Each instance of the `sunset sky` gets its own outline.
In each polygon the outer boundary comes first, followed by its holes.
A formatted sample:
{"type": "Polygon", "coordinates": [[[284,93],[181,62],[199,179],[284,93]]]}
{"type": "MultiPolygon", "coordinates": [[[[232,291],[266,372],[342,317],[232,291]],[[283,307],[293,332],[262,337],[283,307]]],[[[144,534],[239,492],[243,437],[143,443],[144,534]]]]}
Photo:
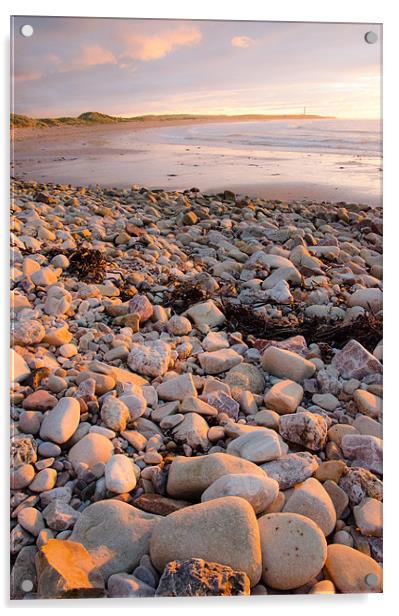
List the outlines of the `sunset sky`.
{"type": "Polygon", "coordinates": [[[349,118],[380,118],[381,34],[380,26],[363,24],[318,24],[263,22],[240,22],[23,17],[16,17],[13,22],[14,112],[39,117],[78,115],[86,110],[125,116],[168,113],[237,114],[244,113],[302,113],[304,105],[309,113],[349,118]],[[379,41],[372,46],[364,41],[364,35],[369,29],[378,33],[379,41]],[[22,37],[19,31],[21,26],[28,23],[34,27],[34,35],[29,38],[22,37]]]}

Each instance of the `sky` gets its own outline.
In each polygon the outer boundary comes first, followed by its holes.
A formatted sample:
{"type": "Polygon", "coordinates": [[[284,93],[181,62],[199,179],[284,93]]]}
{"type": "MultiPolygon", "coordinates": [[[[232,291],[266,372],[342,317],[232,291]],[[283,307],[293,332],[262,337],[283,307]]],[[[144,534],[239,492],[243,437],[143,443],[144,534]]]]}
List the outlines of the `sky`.
{"type": "Polygon", "coordinates": [[[328,24],[269,22],[111,19],[55,17],[15,17],[12,21],[12,67],[13,111],[35,117],[75,116],[86,111],[97,111],[113,115],[127,116],[170,113],[235,114],[257,113],[274,114],[302,113],[306,105],[306,113],[349,118],[379,118],[381,86],[381,26],[362,24],[328,24]],[[367,44],[363,36],[370,29],[380,36],[377,44],[367,44]],[[23,24],[33,25],[34,33],[29,39],[21,36],[20,29],[23,24]]]}

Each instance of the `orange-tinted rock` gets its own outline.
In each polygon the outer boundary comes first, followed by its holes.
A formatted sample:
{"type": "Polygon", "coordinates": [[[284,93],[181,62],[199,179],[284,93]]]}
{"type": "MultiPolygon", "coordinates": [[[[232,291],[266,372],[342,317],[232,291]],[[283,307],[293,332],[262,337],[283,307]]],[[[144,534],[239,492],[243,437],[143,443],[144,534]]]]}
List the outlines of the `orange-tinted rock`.
{"type": "Polygon", "coordinates": [[[100,597],[104,595],[104,580],[94,561],[84,546],[76,542],[51,539],[41,548],[36,557],[36,566],[38,577],[38,598],[52,598],[50,599],[100,597]]]}

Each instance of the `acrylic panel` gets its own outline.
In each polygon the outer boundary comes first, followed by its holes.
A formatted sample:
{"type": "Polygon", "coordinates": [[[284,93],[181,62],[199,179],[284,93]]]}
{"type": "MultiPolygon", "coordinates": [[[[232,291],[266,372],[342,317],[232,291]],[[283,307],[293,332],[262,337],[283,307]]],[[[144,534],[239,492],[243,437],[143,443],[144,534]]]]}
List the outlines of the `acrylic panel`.
{"type": "Polygon", "coordinates": [[[124,19],[16,16],[11,19],[11,269],[10,507],[11,599],[39,599],[266,595],[307,594],[382,593],[382,209],[381,24],[124,19]]]}

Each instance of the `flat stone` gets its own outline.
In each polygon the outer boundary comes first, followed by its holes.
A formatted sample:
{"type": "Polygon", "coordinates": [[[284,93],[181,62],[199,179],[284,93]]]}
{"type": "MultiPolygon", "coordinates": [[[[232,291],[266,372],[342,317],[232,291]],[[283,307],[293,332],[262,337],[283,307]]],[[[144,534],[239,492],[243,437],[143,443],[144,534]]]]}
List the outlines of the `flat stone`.
{"type": "Polygon", "coordinates": [[[205,351],[217,351],[217,350],[229,348],[229,344],[227,334],[224,332],[214,332],[210,331],[207,335],[202,341],[202,346],[205,351]]]}
{"type": "Polygon", "coordinates": [[[177,315],[173,315],[169,320],[167,324],[167,331],[173,335],[180,336],[188,335],[191,332],[192,328],[191,322],[185,317],[177,315]]]}
{"type": "Polygon", "coordinates": [[[262,368],[268,373],[283,379],[288,379],[300,382],[307,378],[310,378],[314,373],[316,369],[314,364],[297,354],[287,350],[271,346],[266,349],[263,354],[261,360],[262,368]]]}
{"type": "Polygon", "coordinates": [[[339,406],[339,400],[331,393],[324,393],[322,394],[314,394],[312,397],[312,402],[323,409],[331,412],[339,406]]]}
{"type": "Polygon", "coordinates": [[[382,592],[382,570],[378,563],[370,557],[357,550],[347,546],[339,544],[330,544],[327,549],[327,558],[325,564],[325,569],[328,576],[341,593],[361,593],[382,592]]]}
{"type": "Polygon", "coordinates": [[[35,471],[34,467],[30,464],[23,464],[15,468],[11,467],[10,476],[10,488],[13,490],[19,490],[27,487],[31,483],[35,476],[35,471]]]}
{"type": "Polygon", "coordinates": [[[234,350],[232,349],[222,349],[222,350],[200,353],[198,357],[201,366],[207,374],[213,375],[225,372],[243,361],[243,357],[234,350]]]}
{"type": "Polygon", "coordinates": [[[127,360],[128,365],[132,371],[152,377],[156,377],[161,376],[166,373],[171,362],[171,350],[170,345],[165,342],[160,340],[149,341],[144,344],[133,343],[127,360]]]}
{"type": "Polygon", "coordinates": [[[218,390],[202,395],[202,397],[210,406],[215,408],[219,413],[223,413],[234,420],[238,419],[240,407],[239,403],[235,400],[232,397],[222,390],[218,390]]]}
{"type": "Polygon", "coordinates": [[[43,492],[52,489],[55,485],[57,478],[57,472],[51,468],[47,468],[42,470],[38,473],[30,484],[29,489],[34,492],[43,492]]]}
{"type": "Polygon", "coordinates": [[[375,313],[382,309],[383,301],[383,294],[380,288],[365,288],[356,290],[349,298],[347,304],[349,307],[356,306],[361,306],[367,310],[371,310],[375,313]]]}
{"type": "Polygon", "coordinates": [[[62,531],[71,529],[79,518],[81,514],[66,503],[59,499],[55,499],[48,504],[43,511],[43,516],[46,521],[48,527],[57,531],[62,531]]]}
{"type": "Polygon", "coordinates": [[[182,402],[179,408],[180,413],[186,413],[193,412],[203,416],[218,416],[218,410],[204,401],[196,397],[192,396],[187,396],[182,402]]]}
{"type": "Polygon", "coordinates": [[[116,500],[104,500],[95,503],[86,508],[77,522],[68,541],[79,542],[83,544],[106,579],[111,575],[122,571],[131,570],[138,565],[142,556],[148,552],[150,536],[158,521],[158,517],[140,510],[126,503],[116,500]]]}
{"type": "Polygon", "coordinates": [[[244,390],[248,390],[255,394],[263,394],[265,387],[265,379],[261,370],[252,364],[242,362],[229,370],[226,375],[225,382],[232,388],[238,388],[244,390]]]}
{"type": "Polygon", "coordinates": [[[38,579],[38,597],[51,599],[104,597],[104,579],[87,550],[80,543],[55,539],[50,539],[45,545],[41,547],[36,557],[36,564],[38,579]]]}
{"type": "Polygon", "coordinates": [[[108,597],[113,598],[132,598],[153,597],[155,593],[155,589],[133,575],[125,573],[117,573],[110,576],[107,583],[108,597]]]}
{"type": "Polygon", "coordinates": [[[308,478],[302,483],[294,487],[293,491],[283,508],[283,512],[288,512],[300,514],[313,520],[321,529],[326,537],[333,531],[336,521],[336,514],[333,502],[321,483],[313,478],[308,478]]]}
{"type": "Polygon", "coordinates": [[[345,491],[335,482],[331,480],[326,480],[323,485],[324,489],[326,490],[332,501],[336,512],[337,519],[340,519],[342,515],[349,503],[349,498],[345,491]]]}
{"type": "Polygon", "coordinates": [[[381,502],[376,499],[366,497],[358,505],[353,508],[353,512],[356,524],[362,534],[366,536],[374,536],[378,537],[382,536],[382,531],[383,507],[381,502]]]}
{"type": "Polygon", "coordinates": [[[250,594],[250,582],[248,576],[243,572],[239,571],[235,571],[230,567],[216,563],[211,563],[198,558],[181,561],[173,561],[167,564],[165,568],[156,591],[156,597],[180,597],[187,596],[191,597],[206,596],[237,596],[250,594]]]}
{"type": "Polygon", "coordinates": [[[369,374],[380,373],[382,372],[382,364],[358,342],[355,340],[351,340],[346,344],[344,348],[335,355],[332,361],[332,365],[337,369],[342,377],[346,379],[362,379],[369,374]]]}
{"type": "Polygon", "coordinates": [[[101,407],[101,419],[106,427],[116,432],[121,432],[125,430],[127,424],[130,419],[130,413],[128,407],[123,400],[110,395],[105,398],[105,399],[101,407]]]}
{"type": "Polygon", "coordinates": [[[324,418],[320,415],[308,412],[302,412],[293,414],[281,416],[280,420],[279,429],[280,434],[283,438],[295,443],[297,443],[313,451],[319,451],[324,447],[327,437],[327,424],[324,418]]]}
{"type": "Polygon", "coordinates": [[[146,493],[148,494],[143,494],[134,500],[134,506],[144,511],[158,515],[165,516],[193,504],[188,501],[172,499],[155,493],[146,493]]]}
{"type": "Polygon", "coordinates": [[[200,498],[202,493],[215,481],[220,477],[231,474],[243,474],[255,475],[264,478],[266,474],[259,467],[247,460],[224,453],[214,453],[204,456],[189,458],[179,456],[175,458],[169,468],[167,487],[167,492],[170,496],[181,499],[196,500],[200,498]]]}
{"type": "Polygon", "coordinates": [[[329,460],[321,463],[314,474],[315,478],[322,482],[331,480],[337,483],[340,479],[342,475],[346,472],[347,468],[345,462],[342,460],[329,460]]]}
{"type": "Polygon", "coordinates": [[[124,454],[116,454],[111,457],[105,466],[105,482],[107,489],[116,494],[128,493],[135,488],[137,481],[133,466],[133,461],[124,454]]]}
{"type": "Polygon", "coordinates": [[[33,507],[24,507],[19,511],[18,516],[18,522],[23,528],[36,537],[39,535],[40,531],[45,528],[45,524],[43,518],[42,513],[33,507]]]}
{"type": "Polygon", "coordinates": [[[230,442],[227,447],[227,453],[231,455],[235,455],[256,463],[262,463],[279,458],[288,452],[288,447],[274,430],[259,427],[255,430],[239,437],[230,442]]]}
{"type": "Polygon", "coordinates": [[[355,419],[353,426],[359,433],[365,435],[373,436],[383,439],[383,434],[382,425],[377,421],[365,415],[358,414],[355,419]]]}
{"type": "Polygon", "coordinates": [[[196,304],[188,309],[184,314],[184,315],[189,317],[196,325],[202,327],[206,325],[212,328],[213,327],[223,324],[226,319],[224,315],[212,300],[208,300],[208,301],[196,304]]]}
{"type": "Polygon", "coordinates": [[[85,436],[76,443],[70,450],[68,454],[68,459],[69,459],[76,471],[80,464],[84,464],[91,468],[98,463],[102,463],[106,464],[111,457],[113,452],[113,446],[110,440],[100,434],[90,433],[85,436]]]}
{"type": "Polygon", "coordinates": [[[286,490],[302,482],[311,477],[318,467],[316,457],[308,452],[301,452],[297,453],[291,453],[281,457],[277,460],[270,461],[260,466],[268,476],[276,480],[279,484],[281,490],[286,490]]]}
{"type": "Polygon", "coordinates": [[[143,323],[151,318],[153,314],[153,306],[145,295],[137,294],[129,302],[129,313],[134,314],[138,314],[140,318],[140,322],[143,323]]]}
{"type": "Polygon", "coordinates": [[[197,396],[197,392],[192,375],[188,372],[177,377],[166,380],[158,386],[157,391],[159,398],[163,400],[172,401],[176,400],[183,401],[186,396],[197,396]]]}
{"type": "Polygon", "coordinates": [[[57,405],[58,401],[56,397],[45,390],[37,390],[27,396],[24,400],[22,404],[23,408],[26,409],[43,412],[52,409],[57,405]]]}
{"type": "Polygon", "coordinates": [[[341,445],[344,456],[352,461],[352,466],[359,466],[382,475],[383,441],[376,437],[364,435],[347,435],[343,437],[341,445]]]}
{"type": "Polygon", "coordinates": [[[10,374],[11,382],[21,382],[29,376],[31,372],[26,362],[22,356],[13,349],[10,349],[10,374]]]}
{"type": "Polygon", "coordinates": [[[359,410],[359,412],[372,418],[378,418],[382,413],[383,403],[382,398],[367,391],[359,389],[354,392],[353,398],[359,410]]]}
{"type": "Polygon", "coordinates": [[[253,508],[256,514],[264,512],[270,504],[274,502],[279,492],[279,485],[275,480],[271,479],[266,476],[263,478],[257,475],[241,474],[233,474],[220,477],[207,488],[203,493],[201,497],[201,502],[212,500],[226,496],[238,496],[248,501],[253,508]]]}
{"type": "Polygon", "coordinates": [[[281,414],[290,413],[294,413],[301,402],[304,394],[302,386],[288,379],[285,379],[275,384],[266,394],[264,398],[264,403],[267,408],[275,411],[281,414]]]}
{"type": "Polygon", "coordinates": [[[80,406],[78,400],[70,397],[66,397],[59,400],[58,404],[49,412],[45,416],[40,429],[40,436],[42,440],[49,440],[59,445],[66,443],[72,436],[78,427],[80,420],[80,406]]]}
{"type": "Polygon", "coordinates": [[[209,426],[203,417],[197,413],[186,413],[183,420],[173,429],[173,436],[176,442],[185,443],[195,450],[199,449],[206,450],[209,448],[210,444],[207,437],[209,426]]]}
{"type": "Polygon", "coordinates": [[[193,558],[200,558],[210,562],[219,562],[236,570],[246,572],[253,587],[259,580],[261,575],[261,561],[259,533],[256,519],[253,509],[244,499],[233,496],[225,497],[188,507],[164,517],[154,529],[150,542],[150,554],[152,563],[159,571],[163,571],[168,562],[175,560],[185,560],[193,558]]]}
{"type": "Polygon", "coordinates": [[[325,537],[319,527],[310,519],[296,513],[275,513],[262,516],[258,521],[261,539],[262,561],[262,578],[266,585],[279,590],[289,590],[301,587],[319,574],[326,560],[327,548],[325,537]]]}
{"type": "Polygon", "coordinates": [[[45,335],[45,329],[40,321],[32,319],[25,319],[14,323],[11,332],[11,337],[14,345],[25,346],[30,346],[38,344],[42,341],[45,335]]]}

